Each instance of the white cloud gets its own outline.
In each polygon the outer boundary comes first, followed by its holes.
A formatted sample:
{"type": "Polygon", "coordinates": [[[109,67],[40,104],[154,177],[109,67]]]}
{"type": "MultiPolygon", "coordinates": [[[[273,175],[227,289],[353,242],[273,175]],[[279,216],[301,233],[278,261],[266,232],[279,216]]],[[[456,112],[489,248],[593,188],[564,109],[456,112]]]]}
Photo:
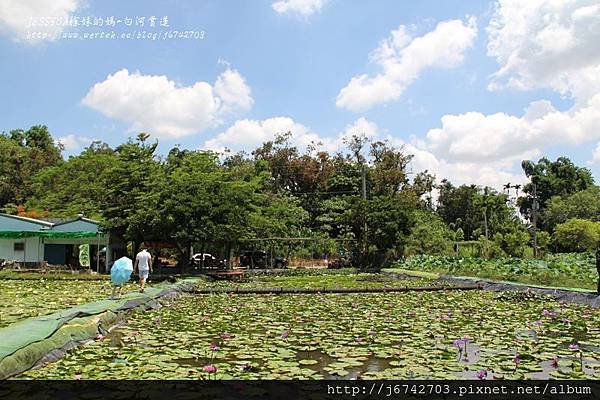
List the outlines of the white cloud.
{"type": "Polygon", "coordinates": [[[374,122],[370,121],[363,117],[360,117],[355,121],[351,124],[347,125],[343,131],[338,135],[338,139],[342,142],[344,138],[348,138],[354,135],[360,135],[364,134],[367,138],[375,138],[378,134],[378,127],[374,122]]]}
{"type": "Polygon", "coordinates": [[[501,191],[503,185],[508,182],[515,183],[523,183],[527,178],[521,173],[514,173],[506,170],[509,166],[502,162],[487,161],[483,162],[457,162],[439,157],[429,150],[422,148],[422,144],[416,143],[407,143],[400,139],[389,136],[386,138],[397,147],[404,146],[405,152],[414,156],[410,164],[414,174],[425,170],[435,175],[438,182],[443,179],[447,179],[455,185],[468,184],[474,184],[482,186],[488,186],[501,191]]]}
{"type": "Polygon", "coordinates": [[[63,146],[65,150],[69,151],[76,150],[80,149],[91,144],[95,140],[88,137],[73,135],[75,134],[71,134],[64,136],[57,139],[54,141],[58,144],[59,143],[63,146]]]}
{"type": "MultiPolygon", "coordinates": [[[[574,103],[568,110],[558,110],[547,100],[532,101],[522,115],[512,115],[500,112],[488,114],[473,111],[455,115],[444,115],[441,119],[441,126],[428,131],[425,139],[419,143],[420,157],[415,159],[424,165],[431,165],[432,170],[443,171],[458,182],[485,184],[496,182],[495,187],[504,181],[516,182],[525,178],[522,174],[514,176],[508,171],[519,170],[518,161],[539,157],[545,149],[551,146],[577,146],[600,139],[600,53],[597,40],[600,35],[600,5],[597,1],[575,0],[568,1],[538,0],[526,1],[500,0],[488,27],[488,54],[497,60],[500,69],[491,77],[490,89],[497,90],[505,87],[522,90],[546,88],[572,98],[574,103]]],[[[600,149],[595,155],[600,160],[600,149]]]]}
{"type": "Polygon", "coordinates": [[[2,0],[0,3],[0,32],[10,35],[14,40],[18,41],[39,42],[43,40],[54,40],[54,33],[60,33],[65,28],[62,26],[45,26],[44,24],[30,27],[30,22],[32,18],[50,17],[65,20],[80,6],[82,0],[2,0]],[[36,36],[32,39],[28,39],[28,32],[34,32],[42,34],[46,34],[46,38],[36,36]]]}
{"type": "Polygon", "coordinates": [[[301,124],[288,117],[275,117],[263,120],[251,120],[247,119],[239,120],[225,131],[220,133],[213,138],[205,142],[204,148],[222,152],[225,148],[233,150],[250,150],[259,146],[263,143],[274,139],[277,134],[292,132],[291,143],[303,150],[313,144],[326,151],[335,152],[340,150],[345,146],[342,139],[353,134],[364,134],[371,138],[377,136],[378,129],[376,124],[362,117],[347,126],[334,137],[324,137],[301,124]]]}
{"type": "Polygon", "coordinates": [[[272,7],[277,13],[282,14],[294,14],[306,18],[312,15],[312,14],[320,12],[324,4],[329,0],[280,0],[272,3],[272,7]]]}
{"type": "Polygon", "coordinates": [[[600,143],[599,141],[592,155],[592,160],[590,160],[589,164],[600,164],[600,143]]]}
{"type": "Polygon", "coordinates": [[[220,125],[223,118],[235,112],[248,110],[253,104],[250,89],[238,71],[227,69],[218,77],[214,86],[206,82],[200,81],[190,86],[182,86],[162,75],[143,75],[138,72],[131,73],[125,68],[111,75],[105,80],[94,85],[81,102],[109,117],[129,123],[131,131],[146,131],[159,137],[176,138],[200,132],[208,127],[220,125]]]}
{"type": "Polygon", "coordinates": [[[555,91],[573,96],[580,101],[585,101],[600,91],[600,51],[598,51],[598,39],[600,35],[600,4],[595,0],[571,0],[567,1],[545,0],[500,0],[497,4],[495,12],[487,29],[489,35],[488,55],[496,59],[500,67],[493,77],[489,89],[496,89],[506,86],[525,90],[539,88],[550,88],[555,91]]]}
{"type": "Polygon", "coordinates": [[[279,133],[292,132],[291,143],[303,150],[312,143],[320,144],[320,148],[332,152],[345,150],[344,138],[357,134],[363,133],[373,140],[385,139],[397,146],[404,146],[407,153],[414,155],[412,166],[415,172],[426,170],[436,175],[439,180],[445,178],[456,184],[470,184],[474,183],[501,189],[502,185],[508,182],[516,183],[524,181],[524,175],[511,173],[503,170],[510,166],[501,161],[479,162],[462,162],[448,161],[437,156],[427,149],[423,148],[423,143],[407,143],[400,139],[388,135],[384,137],[375,123],[362,117],[348,125],[335,136],[331,137],[324,137],[301,124],[288,117],[275,117],[263,120],[239,120],[233,125],[213,138],[205,142],[204,148],[222,152],[226,148],[232,150],[251,150],[272,139],[279,133]]]}
{"type": "Polygon", "coordinates": [[[365,110],[377,104],[384,103],[398,99],[408,86],[418,78],[422,70],[429,67],[444,68],[452,68],[462,64],[466,50],[472,46],[477,34],[477,25],[474,17],[467,17],[466,21],[456,20],[451,20],[440,22],[433,31],[416,38],[411,37],[406,26],[402,25],[396,30],[392,31],[390,36],[382,41],[379,46],[371,55],[371,61],[379,65],[383,71],[372,78],[365,74],[353,77],[346,87],[341,90],[336,99],[336,106],[357,112],[365,110]]]}
{"type": "Polygon", "coordinates": [[[577,146],[591,140],[600,140],[600,95],[596,95],[584,107],[574,107],[566,111],[558,111],[546,100],[532,102],[521,117],[500,113],[487,115],[477,112],[469,112],[457,115],[444,115],[441,119],[441,127],[432,129],[426,134],[425,147],[440,157],[458,162],[481,163],[501,163],[508,166],[515,162],[540,156],[544,148],[555,145],[566,146],[577,146]]]}

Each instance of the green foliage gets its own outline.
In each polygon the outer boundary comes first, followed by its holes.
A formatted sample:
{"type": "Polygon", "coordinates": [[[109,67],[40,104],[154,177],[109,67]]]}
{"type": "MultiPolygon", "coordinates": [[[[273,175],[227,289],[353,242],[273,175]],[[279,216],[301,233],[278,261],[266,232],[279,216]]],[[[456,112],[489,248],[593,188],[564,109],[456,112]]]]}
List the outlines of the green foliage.
{"type": "Polygon", "coordinates": [[[421,255],[407,258],[397,262],[396,267],[412,270],[454,275],[478,277],[564,287],[568,286],[592,289],[596,287],[597,274],[595,268],[595,259],[593,253],[571,253],[567,254],[555,254],[547,255],[543,260],[511,258],[505,258],[487,259],[479,257],[452,257],[421,255]]]}
{"type": "Polygon", "coordinates": [[[0,134],[0,208],[8,207],[14,209],[16,205],[23,205],[32,194],[32,179],[35,174],[47,167],[58,165],[62,162],[60,153],[61,148],[55,144],[46,126],[32,126],[28,131],[14,130],[7,134],[0,134]]]}
{"type": "Polygon", "coordinates": [[[419,211],[414,214],[414,224],[406,241],[405,255],[425,254],[438,255],[449,255],[453,252],[451,239],[454,235],[438,216],[429,212],[419,211]]]}
{"type": "Polygon", "coordinates": [[[546,209],[547,203],[553,196],[566,196],[581,191],[585,190],[593,185],[594,180],[590,170],[586,168],[575,166],[571,160],[566,157],[560,157],[554,162],[544,157],[536,163],[528,160],[522,162],[522,167],[527,177],[532,181],[525,185],[523,189],[525,196],[519,198],[519,204],[522,214],[529,219],[532,218],[530,214],[533,202],[533,188],[535,183],[539,203],[539,207],[542,212],[546,209]]]}
{"type": "Polygon", "coordinates": [[[487,238],[491,239],[496,233],[506,233],[521,229],[523,225],[516,215],[515,210],[508,204],[506,195],[498,193],[489,187],[481,188],[474,185],[455,187],[445,179],[439,187],[440,192],[437,212],[453,231],[459,229],[463,232],[465,240],[478,240],[481,235],[485,236],[487,227],[487,238]]]}
{"type": "Polygon", "coordinates": [[[514,257],[523,257],[530,242],[530,234],[524,229],[514,229],[516,230],[509,231],[503,234],[501,233],[496,233],[493,238],[494,243],[501,249],[504,254],[514,257]]]}
{"type": "Polygon", "coordinates": [[[147,135],[139,134],[136,141],[130,140],[115,149],[115,158],[110,168],[105,171],[106,177],[106,190],[100,201],[105,226],[121,234],[126,234],[128,239],[141,242],[146,228],[141,226],[138,211],[145,208],[150,196],[154,194],[154,188],[163,182],[160,165],[155,162],[154,155],[158,143],[146,144],[147,135]]]}
{"type": "Polygon", "coordinates": [[[561,224],[557,225],[553,237],[553,243],[556,249],[560,251],[573,252],[577,252],[592,251],[596,249],[600,243],[600,222],[595,222],[583,219],[573,218],[561,224]]]}
{"type": "Polygon", "coordinates": [[[553,231],[555,225],[566,222],[569,219],[576,218],[585,219],[593,221],[600,221],[600,187],[595,185],[584,190],[565,196],[554,196],[548,201],[547,206],[542,215],[543,224],[553,231]]]}
{"type": "Polygon", "coordinates": [[[98,219],[102,218],[103,199],[113,182],[112,175],[114,166],[117,161],[117,154],[105,144],[96,141],[79,155],[72,157],[67,161],[54,166],[43,169],[34,176],[32,182],[33,195],[27,202],[27,209],[50,210],[53,216],[62,217],[70,217],[82,213],[89,217],[98,219]]]}

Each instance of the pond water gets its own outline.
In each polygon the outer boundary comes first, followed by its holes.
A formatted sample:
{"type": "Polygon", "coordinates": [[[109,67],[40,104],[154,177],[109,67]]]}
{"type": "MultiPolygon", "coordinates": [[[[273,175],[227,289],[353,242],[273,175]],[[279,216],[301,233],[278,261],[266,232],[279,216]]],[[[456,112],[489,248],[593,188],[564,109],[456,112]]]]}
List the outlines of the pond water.
{"type": "Polygon", "coordinates": [[[508,301],[489,292],[455,291],[451,292],[416,292],[398,293],[282,295],[182,295],[168,306],[154,311],[136,313],[122,326],[97,341],[73,350],[59,361],[25,373],[22,378],[51,379],[134,379],[395,379],[556,378],[600,378],[600,312],[587,306],[561,304],[549,298],[524,301],[508,301]]]}

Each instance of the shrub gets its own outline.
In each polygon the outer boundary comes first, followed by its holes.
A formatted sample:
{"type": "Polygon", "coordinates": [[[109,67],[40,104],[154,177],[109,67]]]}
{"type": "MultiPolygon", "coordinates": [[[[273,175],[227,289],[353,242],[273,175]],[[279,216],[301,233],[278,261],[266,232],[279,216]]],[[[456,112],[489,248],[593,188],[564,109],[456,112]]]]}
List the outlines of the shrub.
{"type": "Polygon", "coordinates": [[[561,224],[557,225],[552,239],[554,247],[559,251],[566,252],[577,252],[594,251],[600,242],[600,223],[582,219],[574,218],[561,224]]]}

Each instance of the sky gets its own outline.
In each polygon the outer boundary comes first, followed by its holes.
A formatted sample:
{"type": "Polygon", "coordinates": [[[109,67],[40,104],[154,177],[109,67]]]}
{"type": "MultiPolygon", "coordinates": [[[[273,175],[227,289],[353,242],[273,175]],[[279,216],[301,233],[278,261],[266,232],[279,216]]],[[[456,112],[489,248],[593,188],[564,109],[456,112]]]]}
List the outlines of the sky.
{"type": "Polygon", "coordinates": [[[78,154],[95,139],[116,146],[143,131],[159,142],[159,153],[165,154],[173,146],[192,149],[250,151],[278,133],[292,131],[292,142],[303,150],[312,142],[329,151],[342,150],[345,136],[363,133],[375,140],[387,140],[413,155],[412,172],[427,170],[456,184],[501,185],[526,181],[519,164],[525,159],[568,157],[600,176],[600,0],[496,0],[460,0],[401,2],[394,0],[129,0],[4,0],[0,1],[0,132],[44,123],[65,149],[65,157],[78,154]]]}

